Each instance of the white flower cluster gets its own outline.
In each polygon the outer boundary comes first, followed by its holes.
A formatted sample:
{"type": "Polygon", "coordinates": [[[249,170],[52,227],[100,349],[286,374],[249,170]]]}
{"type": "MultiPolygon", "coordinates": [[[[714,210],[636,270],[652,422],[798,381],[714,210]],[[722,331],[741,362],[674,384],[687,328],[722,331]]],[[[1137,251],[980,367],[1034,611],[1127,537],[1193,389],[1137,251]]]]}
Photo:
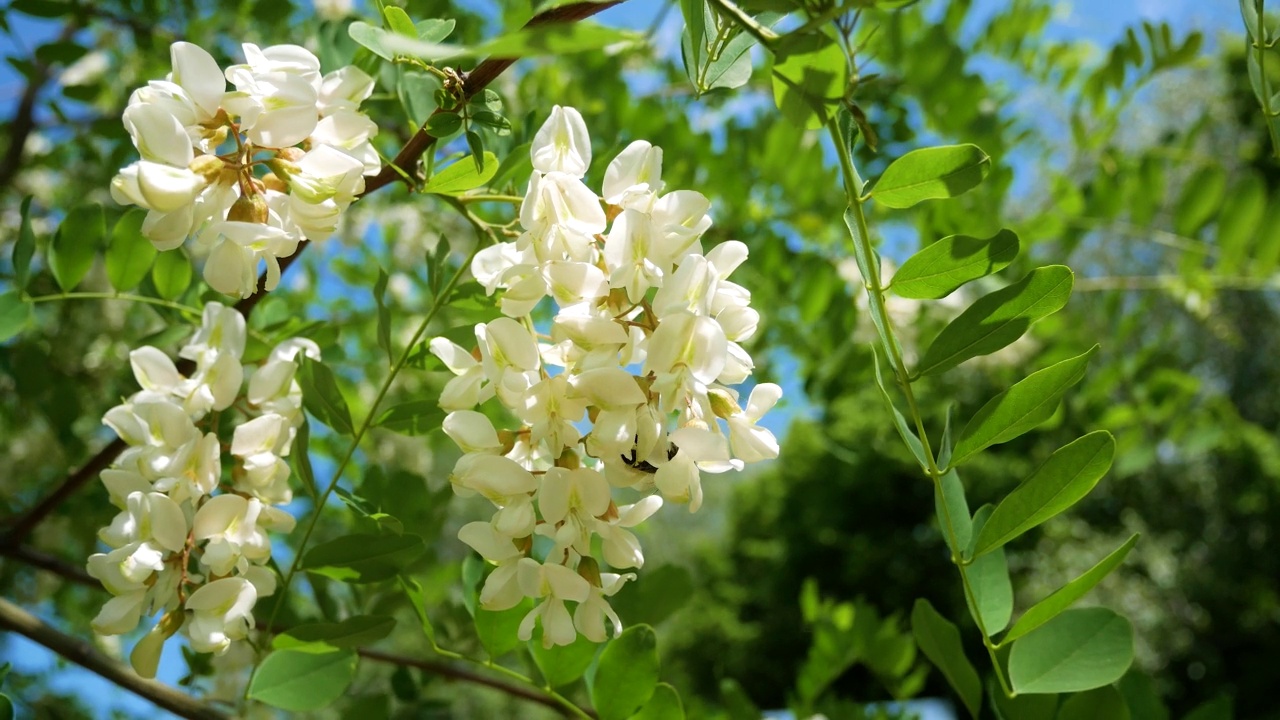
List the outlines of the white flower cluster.
{"type": "Polygon", "coordinates": [[[719,473],[778,455],[776,438],[756,423],[782,394],[777,384],[756,385],[744,410],[731,386],[747,381],[754,364],[740,344],[755,333],[760,315],[749,306],[750,292],[726,278],[748,255],[744,243],[727,241],[704,254],[700,239],[711,223],[708,199],[693,190],[661,191],[662,150],[644,141],[633,142],[608,165],[600,198],[582,182],[592,156],[586,128],[577,110],[556,106],[532,143],[533,174],[519,215],[524,232],[516,241],[487,248],[477,255],[470,269],[491,294],[500,288],[502,318],[475,327],[478,349],[472,352],[442,337],[429,346],[454,374],[439,402],[448,411],[443,430],[465,451],[450,479],[458,495],[481,494],[498,508],[491,521],[468,523],[458,536],[495,566],[479,596],[484,608],[510,609],[527,597],[539,601],[518,629],[526,641],[540,619],[545,646],[571,644],[579,633],[596,643],[606,639],[606,617],[618,633],[622,624],[606,600],[635,574],[602,573],[591,548],[598,537],[603,561],[613,569],[640,568],[644,555],[631,529],[652,515],[664,501],[687,502],[695,512],[702,502],[700,470],[719,473]],[[474,406],[494,397],[523,424],[517,430],[500,433],[474,406]],[[537,334],[531,312],[550,295],[558,307],[547,337],[537,334]],[[617,506],[611,489],[628,487],[644,493],[635,503],[617,506]]]}
{"type": "Polygon", "coordinates": [[[267,531],[292,531],[294,517],[273,506],[291,501],[287,456],[303,416],[300,386],[294,378],[299,353],[319,359],[319,346],[307,339],[290,339],[279,344],[249,379],[243,394],[246,321],[236,310],[211,301],[204,309],[202,326],[179,353],[197,368],[191,377],[183,377],[171,359],[154,347],[145,346],[130,353],[134,375],[143,389],[106,413],[104,420],[129,446],[101,476],[112,503],[122,511],[98,535],[111,551],[90,556],[87,570],[114,596],[91,623],[97,633],[114,635],[132,631],[143,618],[163,609],[165,616],[135,649],[131,660],[142,675],[153,676],[163,641],[182,628],[195,651],[223,653],[233,641],[244,638],[253,624],[252,609],[257,599],[275,592],[276,575],[264,565],[272,554],[267,531]],[[234,463],[230,482],[222,482],[222,447],[217,433],[220,413],[234,405],[254,417],[236,427],[229,447],[234,463]]]}
{"type": "Polygon", "coordinates": [[[302,239],[323,240],[335,232],[340,215],[364,188],[364,175],[377,174],[381,160],[370,141],[378,127],[357,108],[372,92],[375,80],[352,65],[321,76],[319,60],[310,51],[295,45],[242,45],[247,62],[222,71],[209,53],[194,44],[178,41],[171,46],[172,72],[166,81],[153,81],[133,92],[122,120],[143,159],[121,170],[110,185],[114,200],[149,210],[141,230],[159,250],[176,249],[192,234],[208,256],[203,277],[218,292],[246,297],[255,292],[259,260],[266,261],[268,291],[279,282],[279,258],[292,255],[302,239]]]}

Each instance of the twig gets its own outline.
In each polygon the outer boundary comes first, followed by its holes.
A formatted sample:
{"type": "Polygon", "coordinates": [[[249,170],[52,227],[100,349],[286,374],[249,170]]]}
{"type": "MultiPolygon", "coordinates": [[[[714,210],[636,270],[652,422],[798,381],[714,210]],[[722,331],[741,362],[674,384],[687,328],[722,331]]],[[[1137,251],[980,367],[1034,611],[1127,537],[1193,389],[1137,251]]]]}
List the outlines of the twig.
{"type": "MultiPolygon", "coordinates": [[[[361,647],[357,652],[360,656],[369,660],[420,669],[447,678],[490,687],[512,696],[543,705],[563,713],[565,709],[552,697],[535,689],[510,683],[469,670],[444,661],[412,658],[361,647]]],[[[587,709],[583,711],[595,718],[595,713],[587,709]]]]}
{"type": "Polygon", "coordinates": [[[229,720],[229,716],[205,705],[196,699],[165,684],[141,678],[128,667],[101,654],[88,642],[65,633],[47,624],[10,601],[0,598],[0,628],[18,633],[133,693],[181,717],[196,720],[229,720]]]}
{"type": "MultiPolygon", "coordinates": [[[[33,60],[33,70],[13,117],[9,124],[10,143],[4,157],[0,161],[0,190],[6,189],[21,167],[26,140],[35,127],[34,116],[36,102],[41,91],[52,76],[51,67],[37,60],[33,60]]],[[[73,22],[65,26],[59,36],[59,42],[69,41],[78,29],[78,25],[73,22]]]]}
{"type": "MultiPolygon", "coordinates": [[[[68,477],[43,501],[12,523],[13,529],[0,542],[0,546],[18,547],[29,534],[56,506],[107,467],[126,446],[122,441],[116,440],[101,450],[80,470],[68,477]]],[[[423,127],[414,135],[390,164],[383,167],[379,174],[367,180],[361,198],[401,178],[415,167],[421,157],[437,140],[423,127]]],[[[598,13],[623,1],[617,0],[613,2],[586,2],[560,6],[532,18],[527,25],[577,21],[598,13]]],[[[465,77],[464,94],[468,99],[481,91],[518,59],[516,58],[490,58],[483,61],[465,77]]],[[[265,273],[259,278],[258,289],[254,294],[237,302],[234,308],[246,318],[267,294],[266,285],[267,277],[265,273]]],[[[310,243],[303,241],[294,254],[279,261],[281,275],[295,262],[310,243]]],[[[180,373],[187,375],[193,370],[193,364],[183,360],[176,366],[180,373]]]]}
{"type": "Polygon", "coordinates": [[[103,590],[100,581],[90,576],[82,566],[74,565],[60,558],[26,546],[10,546],[0,545],[0,555],[6,556],[52,573],[70,581],[98,590],[103,590]]]}

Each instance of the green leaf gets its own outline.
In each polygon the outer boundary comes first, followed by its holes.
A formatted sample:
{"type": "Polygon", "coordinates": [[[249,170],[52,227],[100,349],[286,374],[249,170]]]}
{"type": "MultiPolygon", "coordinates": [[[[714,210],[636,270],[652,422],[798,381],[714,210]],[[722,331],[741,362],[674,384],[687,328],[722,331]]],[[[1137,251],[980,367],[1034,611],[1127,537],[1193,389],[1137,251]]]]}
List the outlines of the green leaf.
{"type": "MultiPolygon", "coordinates": [[[[483,141],[479,134],[472,130],[466,130],[465,135],[466,141],[472,154],[471,156],[476,166],[476,171],[479,175],[483,173],[486,161],[483,141]]],[[[492,154],[488,157],[495,157],[492,154]]]]}
{"type": "Polygon", "coordinates": [[[719,88],[731,89],[743,86],[749,82],[752,72],[752,61],[750,49],[757,44],[756,39],[747,32],[738,32],[723,48],[718,57],[709,62],[702,73],[701,84],[697,89],[700,93],[719,88]]]}
{"type": "Polygon", "coordinates": [[[457,195],[469,190],[484,186],[498,171],[497,157],[487,151],[484,155],[484,172],[477,171],[477,164],[472,157],[462,158],[435,174],[422,188],[421,192],[446,195],[457,195]]]}
{"type": "Polygon", "coordinates": [[[981,617],[983,626],[988,636],[992,636],[1006,628],[1012,616],[1013,604],[1013,592],[1005,552],[1002,548],[976,558],[965,571],[968,577],[975,601],[970,607],[971,613],[981,617]]]}
{"type": "Polygon", "coordinates": [[[457,133],[462,128],[462,120],[461,116],[454,112],[439,112],[430,116],[426,122],[426,128],[431,135],[438,138],[447,138],[457,133]]]}
{"type": "Polygon", "coordinates": [[[293,469],[294,475],[300,479],[304,487],[313,500],[318,497],[317,486],[309,455],[310,422],[304,418],[304,422],[297,428],[294,444],[290,456],[290,463],[293,469]]]}
{"type": "Polygon", "coordinates": [[[1000,644],[1006,644],[1028,634],[1058,615],[1086,594],[1104,578],[1120,565],[1139,538],[1139,534],[1134,534],[1124,543],[1078,577],[1057,590],[1027,610],[1018,620],[1000,644]]]}
{"type": "Polygon", "coordinates": [[[65,292],[73,290],[81,281],[91,268],[97,252],[102,245],[106,234],[104,214],[101,205],[93,203],[75,207],[62,221],[48,250],[48,258],[50,269],[59,287],[65,292]]]}
{"type": "Polygon", "coordinates": [[[972,521],[963,486],[955,469],[951,468],[939,478],[939,482],[935,488],[935,513],[943,535],[954,557],[959,558],[967,549],[971,543],[973,530],[972,521]],[[953,544],[953,531],[956,540],[953,544]]]}
{"type": "Polygon", "coordinates": [[[973,455],[991,445],[1007,442],[1034,428],[1052,416],[1062,395],[1082,378],[1090,358],[1099,349],[1096,345],[1083,354],[1055,364],[1034,373],[990,400],[970,419],[961,433],[953,456],[952,465],[957,466],[973,455]]]}
{"type": "Polygon", "coordinates": [[[528,642],[528,648],[532,657],[547,685],[553,688],[565,686],[580,678],[595,658],[601,646],[579,635],[571,645],[544,648],[539,637],[535,637],[528,642]]]}
{"type": "Polygon", "coordinates": [[[1063,704],[1057,715],[1057,720],[1130,720],[1130,713],[1123,697],[1116,688],[1108,685],[1084,692],[1078,693],[1068,698],[1063,704]]]}
{"type": "Polygon", "coordinates": [[[436,94],[442,87],[441,79],[427,73],[414,71],[404,71],[397,85],[397,93],[409,119],[417,127],[423,126],[437,109],[436,94]]]}
{"type": "Polygon", "coordinates": [[[694,583],[691,573],[685,567],[674,564],[667,564],[654,568],[645,570],[645,577],[651,582],[630,584],[625,591],[610,598],[610,603],[616,612],[630,623],[656,625],[686,606],[686,600],[694,592],[694,583]]]}
{"type": "Polygon", "coordinates": [[[1061,309],[1070,296],[1074,275],[1067,266],[1051,265],[1034,270],[1018,282],[980,298],[944,328],[925,353],[916,371],[917,376],[941,373],[971,358],[992,353],[1013,343],[1025,333],[1033,323],[1061,309]]]}
{"type": "Polygon", "coordinates": [[[977,146],[969,144],[916,149],[907,153],[890,164],[867,195],[886,208],[900,209],[907,208],[925,200],[956,197],[979,185],[990,170],[991,159],[977,146]]]}
{"type": "Polygon", "coordinates": [[[297,712],[312,711],[325,707],[343,695],[355,676],[357,654],[349,650],[320,654],[290,650],[277,650],[266,657],[253,676],[248,693],[249,698],[288,711],[297,712]]]}
{"type": "Polygon", "coordinates": [[[1133,661],[1133,628],[1127,619],[1106,608],[1069,609],[1014,643],[1009,656],[1009,675],[1014,691],[1021,693],[1055,693],[1083,691],[1110,684],[1122,677],[1133,661]]]}
{"type": "Polygon", "coordinates": [[[368,49],[378,56],[389,61],[394,60],[396,54],[387,47],[384,41],[389,34],[383,29],[361,21],[357,21],[350,24],[348,28],[348,34],[355,42],[368,49]]]}
{"type": "Polygon", "coordinates": [[[374,287],[374,295],[377,311],[376,335],[378,344],[387,355],[389,365],[394,364],[390,333],[390,313],[385,302],[385,295],[389,278],[385,270],[379,267],[378,274],[374,287]]]}
{"type": "MultiPolygon", "coordinates": [[[[863,278],[880,278],[880,257],[872,250],[867,250],[871,247],[870,238],[864,238],[864,225],[852,208],[847,208],[843,217],[853,240],[855,261],[863,278]]],[[[895,335],[890,332],[891,324],[883,304],[873,299],[869,308],[869,314],[876,329],[878,338],[887,358],[902,357],[903,353],[895,335]]]]}
{"type": "Polygon", "coordinates": [[[271,645],[275,650],[293,649],[301,652],[325,653],[345,648],[354,648],[371,644],[388,636],[395,627],[396,622],[393,617],[381,615],[357,615],[336,623],[313,623],[296,626],[275,637],[271,645]]]}
{"type": "Polygon", "coordinates": [[[22,332],[30,321],[32,316],[32,303],[22,297],[16,289],[0,295],[0,342],[4,342],[22,332]]]}
{"type": "Polygon", "coordinates": [[[444,412],[435,400],[415,400],[391,406],[380,415],[375,424],[376,426],[406,435],[421,435],[440,428],[444,418],[444,412]]]}
{"type": "Polygon", "coordinates": [[[794,125],[814,129],[822,126],[844,96],[846,86],[847,60],[841,47],[824,36],[816,36],[813,41],[821,44],[808,52],[794,52],[774,65],[772,75],[772,85],[775,102],[784,117],[794,125]]]}
{"type": "Polygon", "coordinates": [[[348,407],[344,397],[339,389],[333,372],[323,362],[308,359],[301,363],[298,373],[298,378],[303,394],[303,406],[318,420],[337,432],[346,435],[353,435],[353,426],[348,407]]]}
{"type": "Polygon", "coordinates": [[[155,247],[140,231],[147,212],[135,208],[128,211],[114,226],[105,259],[106,271],[110,282],[117,291],[123,292],[132,290],[146,277],[157,255],[155,247]]]}
{"type": "Polygon", "coordinates": [[[167,300],[173,300],[181,296],[189,287],[192,277],[192,267],[184,249],[180,248],[158,253],[151,270],[153,283],[160,297],[167,300]]]}
{"type": "Polygon", "coordinates": [[[1194,236],[1214,215],[1221,205],[1225,196],[1227,184],[1226,173],[1221,166],[1215,164],[1205,166],[1196,171],[1188,180],[1184,186],[1175,209],[1174,226],[1177,233],[1186,236],[1194,236]]]}
{"type": "Polygon", "coordinates": [[[352,534],[315,546],[305,554],[302,565],[303,570],[352,584],[375,582],[396,576],[406,565],[424,552],[425,548],[421,537],[414,535],[386,535],[352,534]]]}
{"type": "Polygon", "coordinates": [[[926,599],[917,599],[911,615],[912,631],[921,650],[944,675],[974,718],[978,717],[982,699],[982,687],[977,672],[964,653],[959,632],[955,625],[940,615],[926,599]]]}
{"type": "Polygon", "coordinates": [[[601,720],[625,720],[643,707],[653,695],[658,681],[659,662],[656,646],[656,636],[651,626],[641,624],[630,626],[606,646],[599,659],[591,691],[592,702],[601,720]]]}
{"type": "Polygon", "coordinates": [[[424,42],[437,43],[446,39],[455,29],[456,23],[455,19],[437,19],[433,18],[419,21],[415,23],[418,38],[424,42]]]}
{"type": "Polygon", "coordinates": [[[432,646],[436,647],[436,638],[434,628],[426,611],[424,593],[420,584],[414,579],[402,574],[398,578],[398,582],[405,593],[419,620],[421,626],[432,646]]]}
{"type": "Polygon", "coordinates": [[[1266,185],[1260,173],[1255,171],[1250,173],[1234,186],[1218,214],[1216,243],[1219,253],[1215,271],[1224,276],[1236,274],[1242,266],[1250,250],[1249,244],[1261,226],[1267,205],[1267,192],[1266,185]]]}
{"type": "Polygon", "coordinates": [[[904,442],[923,470],[928,470],[928,463],[923,445],[919,439],[909,426],[907,420],[897,408],[885,387],[879,365],[878,355],[873,357],[876,380],[882,396],[889,408],[894,419],[895,426],[904,442]]]}
{"type": "Polygon", "coordinates": [[[491,659],[495,660],[518,647],[520,641],[516,634],[523,619],[532,608],[532,602],[527,598],[516,606],[503,611],[493,611],[477,608],[474,619],[477,636],[491,659]]]}
{"type": "Polygon", "coordinates": [[[7,695],[0,693],[0,720],[12,720],[15,716],[15,709],[12,701],[7,695]]]}
{"type": "Polygon", "coordinates": [[[653,695],[640,711],[632,716],[631,720],[684,720],[685,714],[681,699],[675,688],[667,683],[659,683],[656,687],[653,695]]]}
{"type": "Polygon", "coordinates": [[[32,196],[28,196],[23,199],[20,208],[21,219],[18,234],[12,253],[12,262],[14,269],[14,288],[20,291],[25,289],[29,278],[30,264],[36,248],[36,239],[30,222],[30,207],[32,200],[32,196]]]}
{"type": "Polygon", "coordinates": [[[1136,669],[1131,669],[1117,684],[1133,719],[1138,720],[1169,720],[1170,716],[1169,711],[1162,701],[1153,681],[1150,676],[1136,669]]]}
{"type": "Polygon", "coordinates": [[[393,32],[400,35],[416,39],[418,36],[418,29],[402,8],[389,5],[382,8],[387,27],[393,32]]]}
{"type": "Polygon", "coordinates": [[[1002,230],[991,238],[981,239],[960,235],[946,237],[920,251],[904,262],[892,279],[891,289],[901,297],[917,299],[938,299],[946,296],[967,282],[995,273],[1007,266],[1018,254],[1020,247],[1017,235],[1008,230],[1002,230]]]}
{"type": "Polygon", "coordinates": [[[1255,0],[1239,0],[1240,11],[1248,34],[1251,39],[1266,40],[1261,37],[1262,27],[1257,9],[1255,5],[1255,0]]]}
{"type": "Polygon", "coordinates": [[[979,534],[974,550],[974,558],[1002,546],[1034,527],[1067,509],[1088,494],[1110,467],[1115,451],[1115,440],[1107,431],[1095,431],[1080,438],[1054,452],[1035,472],[999,503],[991,518],[979,534]]]}
{"type": "Polygon", "coordinates": [[[503,160],[494,176],[489,181],[490,186],[496,189],[503,189],[509,181],[519,178],[518,182],[524,182],[532,170],[531,158],[529,151],[531,143],[524,143],[512,149],[503,160]]]}

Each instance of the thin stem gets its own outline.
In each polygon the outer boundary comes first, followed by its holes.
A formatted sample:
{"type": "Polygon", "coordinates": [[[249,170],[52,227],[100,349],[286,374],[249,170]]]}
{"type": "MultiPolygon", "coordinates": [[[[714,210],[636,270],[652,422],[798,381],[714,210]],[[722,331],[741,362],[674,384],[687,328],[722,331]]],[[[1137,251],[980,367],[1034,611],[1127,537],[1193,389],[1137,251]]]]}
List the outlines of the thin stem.
{"type": "Polygon", "coordinates": [[[498,202],[515,204],[519,204],[523,202],[524,198],[519,196],[495,194],[473,194],[456,197],[458,201],[464,204],[478,203],[483,202],[498,202]]]}
{"type": "MultiPolygon", "coordinates": [[[[885,306],[885,293],[881,282],[877,257],[872,246],[861,194],[863,183],[854,166],[847,142],[840,131],[837,121],[833,119],[827,124],[840,162],[850,212],[853,214],[857,229],[852,235],[857,247],[856,252],[870,260],[864,281],[872,311],[885,319],[884,324],[875,324],[888,354],[897,380],[907,402],[909,415],[914,422],[926,459],[926,473],[934,487],[935,493],[941,494],[941,479],[943,472],[938,467],[911,384],[909,374],[885,306]]],[[[1005,694],[1010,697],[1014,695],[1005,677],[993,643],[983,621],[972,585],[966,571],[966,564],[961,559],[958,536],[948,503],[939,503],[943,513],[943,524],[952,549],[951,560],[960,573],[963,588],[986,647],[998,680],[1005,694]]]]}
{"type": "Polygon", "coordinates": [[[771,49],[773,43],[780,37],[773,30],[759,23],[731,0],[712,0],[710,2],[746,32],[756,38],[759,43],[767,49],[771,49]]]}
{"type": "Polygon", "coordinates": [[[59,294],[27,298],[31,303],[53,302],[67,300],[120,300],[152,305],[163,307],[175,310],[196,318],[202,317],[202,311],[197,308],[171,301],[128,293],[104,292],[71,292],[59,294]]]}
{"type": "MultiPolygon", "coordinates": [[[[1272,100],[1266,66],[1266,49],[1263,38],[1250,37],[1258,68],[1261,95],[1260,99],[1273,149],[1273,156],[1280,159],[1280,133],[1277,129],[1276,122],[1277,111],[1272,109],[1272,100]]],[[[1254,0],[1256,10],[1258,18],[1259,32],[1265,34],[1265,15],[1264,0],[1254,0]]]]}

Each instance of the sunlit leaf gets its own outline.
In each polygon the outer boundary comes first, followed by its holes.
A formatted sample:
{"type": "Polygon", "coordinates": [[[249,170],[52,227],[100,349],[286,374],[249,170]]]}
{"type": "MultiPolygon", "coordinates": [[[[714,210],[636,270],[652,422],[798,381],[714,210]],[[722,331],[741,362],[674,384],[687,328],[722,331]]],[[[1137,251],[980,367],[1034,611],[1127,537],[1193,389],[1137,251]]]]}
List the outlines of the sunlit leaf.
{"type": "Polygon", "coordinates": [[[248,698],[291,712],[313,711],[327,706],[343,695],[354,677],[357,661],[357,655],[350,649],[321,654],[291,650],[278,650],[268,655],[261,663],[254,674],[248,692],[248,698]]]}
{"type": "Polygon", "coordinates": [[[923,249],[904,262],[892,279],[892,291],[902,298],[935,299],[944,297],[969,281],[997,272],[1007,266],[1018,255],[1020,244],[1015,233],[1003,229],[996,235],[985,240],[962,235],[949,236],[923,249]]]}
{"type": "Polygon", "coordinates": [[[659,663],[656,645],[656,635],[650,626],[641,624],[631,626],[606,646],[599,659],[591,690],[593,704],[601,720],[625,720],[643,707],[654,694],[658,680],[659,663]]]}
{"type": "Polygon", "coordinates": [[[1086,594],[1121,563],[1138,540],[1139,534],[1134,534],[1123,544],[1105,557],[1087,571],[1033,606],[1024,613],[1001,642],[1007,643],[1028,634],[1062,612],[1086,594]]]}
{"type": "Polygon", "coordinates": [[[925,200],[955,197],[976,187],[986,176],[990,169],[991,160],[978,146],[968,144],[917,149],[907,153],[890,164],[867,195],[884,207],[898,209],[907,208],[925,200]]]}
{"type": "Polygon", "coordinates": [[[1022,693],[1055,693],[1084,691],[1110,684],[1122,677],[1133,661],[1133,627],[1127,619],[1106,608],[1086,608],[1065,611],[1036,630],[1013,643],[1008,662],[1010,680],[1015,691],[1022,693]]]}

